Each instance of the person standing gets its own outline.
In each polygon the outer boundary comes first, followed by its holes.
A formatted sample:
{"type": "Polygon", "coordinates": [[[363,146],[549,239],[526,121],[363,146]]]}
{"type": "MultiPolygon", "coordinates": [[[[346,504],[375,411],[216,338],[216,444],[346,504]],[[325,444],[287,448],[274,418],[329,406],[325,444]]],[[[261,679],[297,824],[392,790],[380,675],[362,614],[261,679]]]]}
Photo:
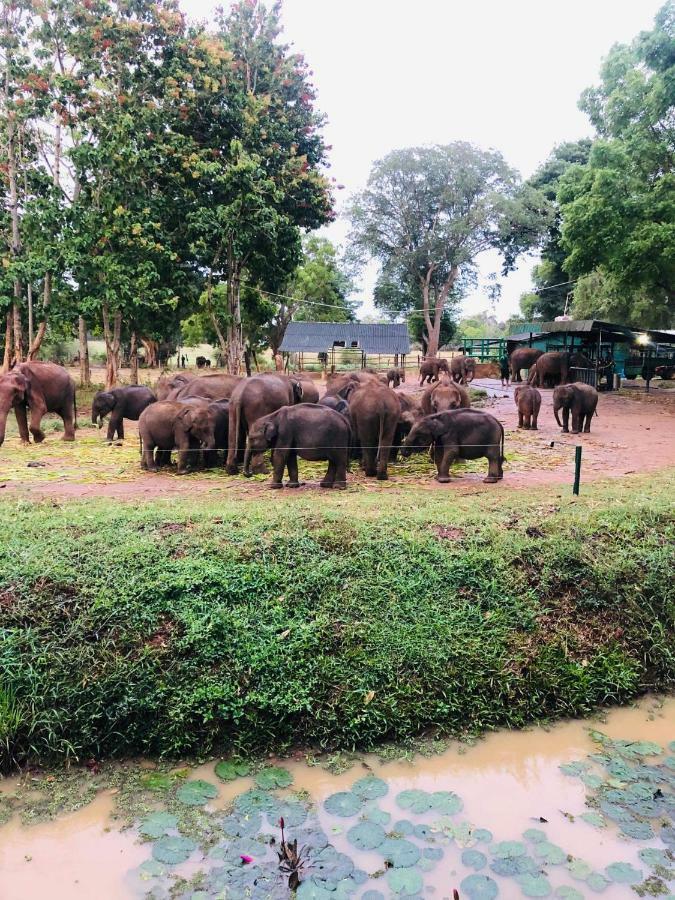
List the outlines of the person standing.
{"type": "Polygon", "coordinates": [[[509,386],[510,373],[509,364],[509,357],[505,352],[499,359],[501,385],[503,388],[509,386]]]}

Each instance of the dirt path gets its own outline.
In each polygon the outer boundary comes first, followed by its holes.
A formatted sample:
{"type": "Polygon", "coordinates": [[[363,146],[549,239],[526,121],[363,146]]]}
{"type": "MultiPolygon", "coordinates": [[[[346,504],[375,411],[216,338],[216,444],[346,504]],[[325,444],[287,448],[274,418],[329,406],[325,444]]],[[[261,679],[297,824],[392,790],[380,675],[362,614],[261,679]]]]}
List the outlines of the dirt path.
{"type": "MultiPolygon", "coordinates": [[[[426,455],[420,454],[390,467],[390,481],[383,483],[365,478],[354,464],[348,490],[375,492],[386,490],[502,491],[542,485],[571,485],[574,472],[574,446],[583,445],[582,482],[659,470],[675,466],[675,396],[634,394],[601,394],[591,435],[562,435],[552,415],[552,390],[542,391],[543,400],[537,433],[518,429],[512,388],[502,389],[497,381],[484,379],[474,382],[474,387],[484,388],[490,395],[484,406],[504,423],[507,462],[504,481],[496,485],[484,485],[485,459],[457,465],[452,483],[442,486],[433,480],[433,467],[426,455]]],[[[127,439],[122,447],[103,444],[99,430],[80,428],[75,444],[62,444],[53,430],[43,445],[20,446],[16,437],[9,438],[0,451],[0,495],[63,498],[85,498],[104,497],[130,501],[182,498],[213,494],[242,499],[269,493],[268,478],[229,478],[220,470],[185,476],[140,473],[136,423],[127,423],[127,439]]],[[[283,491],[286,500],[316,488],[325,464],[299,463],[306,485],[297,491],[283,491]]],[[[407,393],[419,390],[416,384],[409,382],[400,388],[407,393]]]]}

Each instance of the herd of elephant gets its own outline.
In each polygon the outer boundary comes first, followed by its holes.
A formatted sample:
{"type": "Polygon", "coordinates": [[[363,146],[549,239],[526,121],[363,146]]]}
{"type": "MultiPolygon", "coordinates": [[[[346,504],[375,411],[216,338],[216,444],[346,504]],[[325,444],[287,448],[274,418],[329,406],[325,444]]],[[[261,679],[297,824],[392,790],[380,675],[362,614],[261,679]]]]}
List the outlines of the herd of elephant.
{"type": "MultiPolygon", "coordinates": [[[[368,370],[330,375],[322,399],[315,384],[301,376],[273,372],[244,377],[221,374],[196,375],[188,372],[161,375],[155,389],[137,385],[96,392],[90,417],[100,428],[108,415],[107,441],[124,438],[124,419],[138,421],[142,469],[153,472],[170,463],[172,451],[177,451],[177,472],[181,474],[201,466],[219,466],[221,457],[227,474],[236,475],[242,466],[246,476],[265,471],[264,454],[271,449],[273,488],[282,488],[284,472],[288,473],[287,487],[299,487],[297,458],[329,463],[321,487],[345,487],[351,459],[359,459],[366,476],[386,480],[389,462],[417,451],[429,451],[436,466],[438,482],[450,481],[450,467],[456,459],[488,458],[487,482],[493,483],[503,478],[504,430],[501,423],[487,411],[472,408],[466,384],[472,377],[472,361],[449,368],[445,360],[427,360],[420,371],[422,391],[414,394],[397,391],[403,373],[395,368],[382,375],[368,370]]],[[[53,363],[32,362],[19,364],[0,378],[0,446],[4,440],[7,415],[14,408],[22,441],[42,441],[41,418],[48,412],[57,413],[64,421],[64,440],[74,440],[76,419],[75,386],[66,369],[53,363]]],[[[562,384],[554,392],[554,412],[557,423],[567,432],[571,412],[573,432],[590,431],[590,421],[597,403],[597,392],[585,384],[562,384]]],[[[520,427],[536,429],[541,397],[534,384],[520,385],[515,389],[520,427]]]]}

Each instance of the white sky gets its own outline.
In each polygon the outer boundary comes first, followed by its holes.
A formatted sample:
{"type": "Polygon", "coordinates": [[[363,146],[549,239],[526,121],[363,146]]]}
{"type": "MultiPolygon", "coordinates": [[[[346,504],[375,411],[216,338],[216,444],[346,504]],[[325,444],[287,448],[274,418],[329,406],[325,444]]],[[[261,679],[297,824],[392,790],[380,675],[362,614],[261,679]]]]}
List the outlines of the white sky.
{"type": "MultiPolygon", "coordinates": [[[[338,210],[350,194],[364,187],[372,162],[394,149],[422,144],[468,140],[482,147],[497,148],[526,179],[548,155],[554,144],[592,134],[588,121],[575,105],[583,89],[597,82],[601,61],[614,42],[628,42],[641,30],[650,28],[662,0],[469,0],[283,0],[284,37],[303,53],[314,74],[319,109],[327,115],[326,140],[331,147],[331,173],[346,189],[338,194],[338,210]]],[[[529,288],[533,259],[524,259],[516,272],[502,280],[502,297],[495,310],[500,320],[517,311],[519,295],[529,288]]],[[[209,18],[218,1],[182,0],[183,7],[193,18],[209,18]]],[[[363,299],[362,314],[373,313],[371,298],[375,272],[368,270],[358,295],[363,299]]],[[[467,315],[488,308],[488,299],[480,288],[465,300],[463,308],[467,315]]],[[[485,254],[481,261],[481,278],[500,270],[497,255],[485,254]]],[[[343,243],[348,225],[341,218],[325,232],[338,243],[343,243]]]]}

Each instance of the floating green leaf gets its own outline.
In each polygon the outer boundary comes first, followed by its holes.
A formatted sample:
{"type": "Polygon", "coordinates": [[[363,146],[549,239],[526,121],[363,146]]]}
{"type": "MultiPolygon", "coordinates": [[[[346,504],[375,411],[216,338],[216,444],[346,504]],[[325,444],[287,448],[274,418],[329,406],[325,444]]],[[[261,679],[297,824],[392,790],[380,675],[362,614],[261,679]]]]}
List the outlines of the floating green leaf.
{"type": "Polygon", "coordinates": [[[443,857],[444,853],[441,848],[432,847],[428,847],[423,849],[422,854],[423,858],[428,860],[435,861],[440,861],[443,857]]]}
{"type": "Polygon", "coordinates": [[[424,824],[418,824],[414,826],[413,832],[414,836],[420,840],[427,841],[431,839],[433,834],[431,826],[424,824]]]}
{"type": "Polygon", "coordinates": [[[565,885],[560,885],[555,891],[555,896],[561,900],[584,900],[583,894],[575,888],[565,885]]]}
{"type": "Polygon", "coordinates": [[[668,867],[673,862],[666,851],[656,848],[644,848],[638,852],[640,860],[651,867],[661,866],[668,867]]]}
{"type": "Polygon", "coordinates": [[[675,846],[675,828],[669,826],[665,826],[660,829],[659,836],[663,842],[670,846],[675,846]]]}
{"type": "Polygon", "coordinates": [[[369,890],[363,894],[361,900],[385,900],[384,896],[381,892],[374,890],[369,890]]]}
{"type": "Polygon", "coordinates": [[[356,847],[361,850],[372,850],[380,846],[384,841],[386,837],[386,833],[382,827],[374,823],[363,821],[348,830],[347,835],[348,840],[356,847]]]}
{"type": "Polygon", "coordinates": [[[410,820],[404,819],[395,822],[392,828],[392,832],[405,836],[407,836],[413,833],[414,829],[413,823],[410,820]]]}
{"type": "Polygon", "coordinates": [[[547,878],[541,874],[535,874],[528,873],[517,876],[516,879],[520,886],[523,894],[528,897],[545,897],[550,896],[552,892],[552,888],[547,878]]]}
{"type": "Polygon", "coordinates": [[[574,879],[582,881],[586,880],[593,870],[591,866],[585,861],[578,859],[574,859],[568,863],[567,868],[571,875],[574,879]]]}
{"type": "Polygon", "coordinates": [[[246,761],[235,759],[230,760],[222,760],[216,764],[214,771],[217,777],[224,781],[232,781],[239,777],[244,777],[250,773],[250,765],[246,761]]]}
{"type": "Polygon", "coordinates": [[[478,871],[482,870],[487,863],[487,857],[482,852],[471,849],[467,849],[462,852],[461,858],[462,864],[471,869],[478,871]]]}
{"type": "Polygon", "coordinates": [[[170,774],[151,771],[142,775],[140,779],[140,784],[142,788],[155,792],[165,791],[171,788],[175,780],[170,774]]]}
{"type": "Polygon", "coordinates": [[[527,840],[534,843],[539,843],[547,840],[547,836],[545,832],[540,829],[530,828],[523,833],[523,837],[527,840]]]}
{"type": "Polygon", "coordinates": [[[591,789],[597,789],[601,787],[604,782],[602,777],[594,773],[587,773],[589,772],[581,774],[581,780],[585,786],[591,789]]]}
{"type": "Polygon", "coordinates": [[[491,843],[493,838],[492,832],[487,829],[483,828],[474,829],[473,836],[476,841],[480,843],[491,843]]]}
{"type": "Polygon", "coordinates": [[[562,773],[571,777],[579,777],[588,767],[586,763],[578,761],[562,764],[558,767],[562,773]]]}
{"type": "MultiPolygon", "coordinates": [[[[363,808],[362,814],[362,818],[367,821],[383,826],[388,824],[391,818],[391,814],[378,808],[376,804],[372,803],[363,808]]],[[[394,831],[398,830],[394,826],[394,831]]]]}
{"type": "Polygon", "coordinates": [[[453,792],[447,791],[436,791],[431,796],[432,808],[446,815],[453,815],[463,809],[463,803],[460,797],[453,792]]]}
{"type": "Polygon", "coordinates": [[[164,865],[153,859],[147,859],[138,868],[139,876],[145,881],[150,879],[164,876],[167,871],[164,865]]]}
{"type": "Polygon", "coordinates": [[[493,849],[493,855],[498,858],[511,858],[521,856],[526,854],[527,850],[526,846],[522,842],[514,841],[503,841],[496,844],[493,849]]]}
{"type": "Polygon", "coordinates": [[[493,879],[485,875],[473,874],[463,879],[460,885],[461,895],[465,895],[470,900],[492,900],[498,895],[499,891],[497,884],[493,879]]]}
{"type": "Polygon", "coordinates": [[[388,838],[378,847],[378,851],[394,868],[407,868],[415,865],[420,858],[420,850],[416,845],[404,838],[388,838]]]}
{"type": "Polygon", "coordinates": [[[268,818],[271,824],[276,826],[282,817],[287,827],[295,828],[305,823],[308,814],[307,810],[303,804],[297,801],[291,800],[274,800],[272,806],[267,812],[268,818]]]}
{"type": "Polygon", "coordinates": [[[143,835],[150,838],[159,838],[176,828],[178,821],[176,817],[165,812],[156,812],[144,819],[139,826],[139,832],[143,835]]]}
{"type": "Polygon", "coordinates": [[[181,785],[177,792],[177,799],[186,805],[199,806],[205,805],[208,801],[217,797],[218,791],[216,787],[210,783],[202,779],[198,779],[193,781],[188,781],[181,785]]]}
{"type": "Polygon", "coordinates": [[[344,791],[335,793],[326,798],[324,802],[324,807],[326,811],[333,815],[344,818],[354,816],[360,809],[362,805],[362,800],[352,792],[344,791]]]}
{"type": "Polygon", "coordinates": [[[548,841],[545,841],[535,844],[534,849],[535,855],[543,859],[547,864],[554,865],[559,865],[563,863],[567,860],[567,854],[558,846],[548,841]]]}
{"type": "Polygon", "coordinates": [[[277,788],[284,788],[290,786],[293,782],[293,776],[289,771],[283,768],[274,766],[270,766],[262,769],[255,775],[255,782],[258,788],[262,790],[273,790],[277,788]]]}
{"type": "Polygon", "coordinates": [[[417,872],[404,869],[395,869],[388,872],[387,877],[387,881],[390,888],[395,894],[415,895],[420,892],[423,886],[423,880],[420,874],[417,872]]]}
{"type": "Polygon", "coordinates": [[[638,840],[651,840],[654,836],[653,830],[648,823],[638,822],[625,822],[620,825],[620,829],[621,833],[628,837],[638,840]]]}
{"type": "Polygon", "coordinates": [[[180,836],[165,836],[156,841],[153,845],[152,853],[153,857],[156,861],[170,865],[176,865],[186,861],[197,846],[193,840],[180,836]]]}
{"type": "Polygon", "coordinates": [[[604,891],[610,883],[606,877],[600,873],[594,872],[586,878],[586,883],[589,888],[595,892],[599,893],[604,891]]]}
{"type": "Polygon", "coordinates": [[[403,791],[397,795],[396,800],[397,805],[403,809],[408,809],[415,813],[420,814],[426,812],[432,808],[433,804],[431,795],[424,791],[416,789],[411,789],[403,791]]]}
{"type": "Polygon", "coordinates": [[[352,786],[352,791],[358,796],[365,800],[379,799],[388,793],[388,785],[384,780],[372,775],[368,775],[363,778],[355,782],[352,786]]]}
{"type": "Polygon", "coordinates": [[[276,799],[264,790],[252,789],[237,796],[234,801],[234,807],[241,814],[250,816],[254,813],[268,812],[272,810],[276,799]]]}
{"type": "Polygon", "coordinates": [[[604,871],[611,880],[618,883],[634,884],[639,883],[642,879],[642,872],[628,863],[618,862],[607,866],[604,871]]]}
{"type": "Polygon", "coordinates": [[[596,811],[590,811],[582,814],[580,817],[582,820],[595,827],[601,828],[602,827],[606,827],[606,822],[602,815],[596,811]]]}
{"type": "Polygon", "coordinates": [[[490,869],[496,874],[505,877],[513,877],[518,875],[531,873],[537,870],[538,866],[536,862],[530,856],[525,856],[498,858],[493,860],[490,865],[490,869]]]}

